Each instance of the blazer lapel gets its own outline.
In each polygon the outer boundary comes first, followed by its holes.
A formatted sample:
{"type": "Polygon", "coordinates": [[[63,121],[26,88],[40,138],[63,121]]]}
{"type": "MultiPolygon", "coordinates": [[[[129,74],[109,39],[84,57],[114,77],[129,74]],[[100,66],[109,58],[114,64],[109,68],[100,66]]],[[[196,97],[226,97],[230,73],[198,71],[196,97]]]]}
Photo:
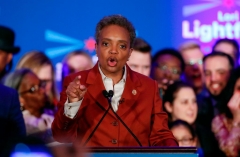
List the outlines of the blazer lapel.
{"type": "Polygon", "coordinates": [[[122,96],[120,100],[122,100],[122,103],[120,103],[118,109],[117,113],[119,116],[123,116],[127,111],[131,110],[131,108],[134,104],[138,98],[140,94],[140,90],[139,86],[141,86],[141,82],[140,81],[137,77],[128,66],[129,65],[125,65],[127,66],[127,76],[124,90],[122,96]]]}
{"type": "MultiPolygon", "coordinates": [[[[109,106],[107,98],[105,98],[102,92],[105,88],[103,83],[101,75],[98,68],[98,64],[96,64],[93,69],[89,72],[86,83],[88,84],[87,91],[92,97],[97,103],[98,101],[98,105],[100,105],[100,107],[105,109],[106,110],[107,110],[109,106]]],[[[111,112],[108,113],[112,114],[113,116],[115,115],[111,112]]]]}

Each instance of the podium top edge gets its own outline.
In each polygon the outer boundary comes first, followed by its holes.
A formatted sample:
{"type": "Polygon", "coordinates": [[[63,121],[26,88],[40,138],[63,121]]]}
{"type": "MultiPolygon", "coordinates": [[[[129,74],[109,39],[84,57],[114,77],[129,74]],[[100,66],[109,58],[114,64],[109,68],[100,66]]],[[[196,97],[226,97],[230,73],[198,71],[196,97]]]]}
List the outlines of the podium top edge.
{"type": "Polygon", "coordinates": [[[144,153],[144,152],[148,153],[150,152],[155,153],[153,152],[157,153],[161,152],[162,153],[169,153],[167,152],[176,153],[195,153],[197,152],[197,148],[195,147],[83,147],[85,148],[80,148],[82,151],[87,152],[120,152],[124,153],[133,152],[139,152],[144,153]]]}

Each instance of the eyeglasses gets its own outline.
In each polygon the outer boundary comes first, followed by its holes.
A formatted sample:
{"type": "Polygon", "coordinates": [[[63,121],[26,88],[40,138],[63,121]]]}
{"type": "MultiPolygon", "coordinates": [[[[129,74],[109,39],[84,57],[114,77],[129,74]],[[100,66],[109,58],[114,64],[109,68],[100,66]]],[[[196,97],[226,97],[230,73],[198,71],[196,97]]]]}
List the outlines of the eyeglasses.
{"type": "Polygon", "coordinates": [[[192,144],[193,140],[193,138],[184,138],[182,139],[177,139],[177,141],[183,145],[184,145],[188,146],[192,144]]]}
{"type": "Polygon", "coordinates": [[[186,65],[190,65],[191,66],[196,64],[200,65],[204,64],[203,63],[202,59],[198,59],[200,60],[191,60],[186,63],[186,65]]]}
{"type": "Polygon", "coordinates": [[[162,71],[167,72],[167,71],[171,73],[172,74],[176,75],[180,75],[181,74],[181,70],[178,69],[173,67],[170,67],[166,65],[158,65],[156,62],[155,66],[157,67],[162,71]]]}
{"type": "Polygon", "coordinates": [[[22,95],[28,93],[34,93],[38,91],[39,91],[40,88],[44,88],[46,84],[45,82],[41,81],[39,85],[33,85],[30,89],[25,91],[19,92],[19,95],[22,95]]]}

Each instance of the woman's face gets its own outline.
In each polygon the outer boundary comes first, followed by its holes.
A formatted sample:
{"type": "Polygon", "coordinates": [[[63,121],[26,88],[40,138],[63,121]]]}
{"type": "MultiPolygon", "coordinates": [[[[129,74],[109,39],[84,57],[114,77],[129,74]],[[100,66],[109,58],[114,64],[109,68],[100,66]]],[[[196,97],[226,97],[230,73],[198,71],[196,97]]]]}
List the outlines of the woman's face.
{"type": "Polygon", "coordinates": [[[23,107],[28,110],[32,110],[37,111],[41,110],[45,105],[46,101],[46,97],[44,92],[44,88],[42,87],[41,86],[41,82],[38,77],[35,74],[31,73],[27,73],[23,78],[18,91],[19,91],[20,103],[23,104],[23,107]]]}
{"type": "Polygon", "coordinates": [[[189,123],[189,124],[193,124],[195,122],[197,115],[197,110],[196,96],[192,88],[188,87],[182,87],[176,94],[176,96],[172,104],[170,104],[167,108],[168,111],[171,115],[173,121],[178,120],[183,120],[189,123]]]}
{"type": "Polygon", "coordinates": [[[53,83],[52,79],[53,81],[52,75],[53,77],[52,73],[53,73],[51,66],[52,65],[43,65],[39,70],[37,73],[38,78],[44,83],[45,83],[45,90],[47,95],[49,95],[51,92],[51,90],[53,83]]]}
{"type": "Polygon", "coordinates": [[[177,140],[179,144],[180,147],[196,147],[196,141],[191,134],[189,130],[189,128],[188,130],[185,126],[181,125],[180,125],[173,127],[171,130],[174,136],[177,140]]]}

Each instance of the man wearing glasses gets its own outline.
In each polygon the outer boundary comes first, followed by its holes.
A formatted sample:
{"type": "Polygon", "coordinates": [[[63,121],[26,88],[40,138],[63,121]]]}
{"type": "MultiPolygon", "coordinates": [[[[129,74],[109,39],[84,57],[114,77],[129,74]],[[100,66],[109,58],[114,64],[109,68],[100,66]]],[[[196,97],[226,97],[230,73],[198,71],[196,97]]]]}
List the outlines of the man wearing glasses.
{"type": "Polygon", "coordinates": [[[196,43],[192,42],[188,42],[181,45],[179,50],[185,62],[186,67],[185,68],[185,75],[184,75],[187,82],[189,82],[193,87],[196,93],[199,94],[202,92],[204,84],[203,75],[203,71],[202,60],[204,56],[204,55],[201,50],[199,45],[196,43]]]}

